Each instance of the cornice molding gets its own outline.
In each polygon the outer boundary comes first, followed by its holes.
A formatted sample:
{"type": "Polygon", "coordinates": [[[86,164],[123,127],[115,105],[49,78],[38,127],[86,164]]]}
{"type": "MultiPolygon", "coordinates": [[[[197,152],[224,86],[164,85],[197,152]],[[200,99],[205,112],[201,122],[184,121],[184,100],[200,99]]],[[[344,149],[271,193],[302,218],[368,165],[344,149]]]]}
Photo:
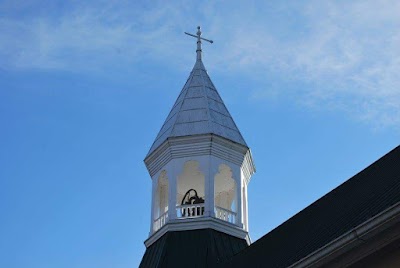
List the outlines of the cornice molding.
{"type": "Polygon", "coordinates": [[[251,177],[256,171],[256,170],[252,157],[251,150],[249,149],[244,157],[243,163],[241,167],[244,177],[246,183],[247,185],[250,181],[251,177]]]}
{"type": "Polygon", "coordinates": [[[246,182],[248,183],[252,174],[255,172],[255,169],[251,155],[250,149],[247,147],[213,134],[207,134],[205,135],[199,135],[169,138],[147,157],[144,160],[151,177],[152,177],[170,161],[174,159],[186,157],[197,156],[212,155],[233,163],[239,166],[241,166],[246,178],[246,182]]]}
{"type": "Polygon", "coordinates": [[[212,229],[241,239],[245,239],[248,245],[250,245],[251,241],[249,236],[247,232],[238,226],[233,224],[216,218],[210,217],[198,217],[200,218],[186,219],[179,219],[171,220],[167,223],[159,230],[148,238],[144,243],[147,248],[150,246],[166,233],[174,231],[183,231],[203,229],[212,229]]]}

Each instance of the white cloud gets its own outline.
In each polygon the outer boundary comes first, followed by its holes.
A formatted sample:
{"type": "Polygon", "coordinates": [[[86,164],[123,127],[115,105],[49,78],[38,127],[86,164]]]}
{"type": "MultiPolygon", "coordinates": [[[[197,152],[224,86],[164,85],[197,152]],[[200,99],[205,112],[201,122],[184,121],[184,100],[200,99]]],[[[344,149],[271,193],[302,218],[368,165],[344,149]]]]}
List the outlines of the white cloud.
{"type": "Polygon", "coordinates": [[[46,16],[28,16],[24,18],[13,17],[0,19],[0,29],[4,35],[0,42],[1,55],[2,61],[0,62],[3,68],[20,69],[38,68],[43,69],[60,69],[85,71],[103,67],[113,63],[131,63],[145,57],[158,56],[164,51],[169,51],[164,48],[173,41],[165,37],[170,35],[170,24],[165,22],[167,17],[174,16],[175,10],[168,6],[157,9],[143,10],[127,4],[119,6],[110,5],[77,6],[69,12],[58,17],[46,16]]]}
{"type": "MultiPolygon", "coordinates": [[[[293,33],[291,38],[283,38],[278,34],[272,31],[261,31],[257,26],[260,22],[255,19],[254,25],[247,25],[247,30],[242,30],[229,41],[234,45],[226,52],[232,57],[226,62],[237,62],[240,68],[254,72],[259,76],[262,72],[268,77],[279,76],[299,84],[298,90],[294,92],[287,92],[282,88],[282,93],[286,95],[290,93],[302,104],[314,108],[332,109],[344,111],[354,118],[364,121],[377,127],[391,126],[400,127],[400,121],[400,60],[400,17],[397,12],[400,8],[400,3],[393,1],[354,1],[341,3],[316,1],[297,9],[302,25],[296,34],[289,22],[286,26],[286,31],[293,33]]],[[[262,100],[263,96],[270,96],[268,89],[262,88],[255,92],[254,96],[262,100]]],[[[274,24],[281,21],[269,21],[274,24]]]]}
{"type": "Polygon", "coordinates": [[[299,85],[298,89],[291,87],[289,93],[282,89],[282,96],[294,96],[301,105],[318,109],[340,110],[359,120],[379,126],[400,127],[400,15],[400,1],[316,1],[299,4],[243,2],[215,3],[189,3],[184,1],[167,4],[160,2],[152,5],[108,2],[102,4],[75,6],[57,16],[28,16],[24,18],[5,16],[0,20],[0,30],[4,36],[0,40],[0,63],[2,68],[21,69],[33,68],[89,71],[110,66],[126,66],[150,59],[163,64],[174,64],[179,67],[192,64],[194,53],[182,31],[191,31],[200,22],[205,30],[204,36],[217,42],[206,53],[207,66],[211,69],[242,73],[243,79],[259,80],[260,88],[252,93],[261,102],[265,96],[276,96],[277,90],[272,94],[259,77],[286,79],[299,85]]]}

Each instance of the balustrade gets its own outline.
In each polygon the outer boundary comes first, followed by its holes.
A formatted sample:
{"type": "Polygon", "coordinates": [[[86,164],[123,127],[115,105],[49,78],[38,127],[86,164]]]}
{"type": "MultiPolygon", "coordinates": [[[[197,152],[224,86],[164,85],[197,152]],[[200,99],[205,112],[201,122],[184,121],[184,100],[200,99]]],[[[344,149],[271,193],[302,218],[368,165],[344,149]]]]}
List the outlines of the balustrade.
{"type": "Polygon", "coordinates": [[[155,232],[162,228],[168,221],[168,211],[167,211],[164,213],[159,217],[155,220],[154,219],[153,227],[153,231],[155,232]]]}
{"type": "MultiPolygon", "coordinates": [[[[187,218],[195,218],[200,217],[204,215],[204,211],[205,207],[203,202],[200,204],[196,204],[182,205],[176,206],[177,217],[182,219],[187,218]]],[[[236,213],[218,206],[215,206],[215,217],[233,224],[236,224],[236,213]]],[[[153,227],[153,231],[155,232],[162,228],[168,221],[168,211],[161,215],[161,216],[154,220],[153,227]]]]}
{"type": "Polygon", "coordinates": [[[236,222],[236,213],[232,211],[225,209],[221,207],[215,206],[215,217],[222,220],[235,224],[236,222]]]}
{"type": "Polygon", "coordinates": [[[204,215],[204,203],[199,203],[201,204],[194,204],[182,205],[176,206],[177,212],[177,217],[180,218],[188,218],[199,217],[204,215]]]}

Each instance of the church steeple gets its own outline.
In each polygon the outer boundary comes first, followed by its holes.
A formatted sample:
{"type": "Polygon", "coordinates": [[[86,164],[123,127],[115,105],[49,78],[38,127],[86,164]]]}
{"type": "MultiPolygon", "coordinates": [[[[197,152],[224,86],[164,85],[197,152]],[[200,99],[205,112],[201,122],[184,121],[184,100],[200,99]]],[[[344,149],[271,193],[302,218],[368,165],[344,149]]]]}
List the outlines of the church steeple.
{"type": "MultiPolygon", "coordinates": [[[[241,248],[250,242],[248,234],[247,187],[251,177],[255,170],[250,150],[237,127],[205,69],[202,59],[202,53],[201,40],[212,41],[201,37],[200,26],[196,35],[188,34],[197,38],[196,62],[186,82],[147,155],[144,161],[152,179],[152,203],[151,220],[149,237],[145,242],[147,248],[163,247],[167,235],[171,235],[177,231],[182,235],[186,232],[205,229],[221,238],[225,236],[235,243],[239,243],[241,248]]],[[[147,255],[143,257],[144,262],[147,255]]]]}

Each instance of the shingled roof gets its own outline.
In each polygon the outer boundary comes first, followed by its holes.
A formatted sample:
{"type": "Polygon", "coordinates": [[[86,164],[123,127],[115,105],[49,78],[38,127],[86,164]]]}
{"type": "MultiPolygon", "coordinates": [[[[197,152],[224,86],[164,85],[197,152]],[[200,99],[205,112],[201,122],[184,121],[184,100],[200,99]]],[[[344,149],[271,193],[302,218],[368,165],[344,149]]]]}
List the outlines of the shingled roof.
{"type": "Polygon", "coordinates": [[[246,241],[211,229],[200,229],[202,230],[180,231],[168,232],[165,234],[147,249],[139,267],[173,267],[177,268],[182,267],[213,267],[217,263],[223,261],[237,253],[248,246],[246,241]]]}
{"type": "Polygon", "coordinates": [[[248,147],[235,123],[211,80],[205,68],[201,59],[197,59],[192,71],[163,125],[156,138],[147,155],[148,156],[163,143],[167,139],[173,137],[187,136],[203,134],[214,134],[248,147]]]}
{"type": "Polygon", "coordinates": [[[400,145],[380,159],[309,206],[270,232],[236,255],[223,265],[223,267],[245,267],[249,265],[253,267],[287,267],[307,256],[320,248],[394,205],[400,202],[400,145]]]}

